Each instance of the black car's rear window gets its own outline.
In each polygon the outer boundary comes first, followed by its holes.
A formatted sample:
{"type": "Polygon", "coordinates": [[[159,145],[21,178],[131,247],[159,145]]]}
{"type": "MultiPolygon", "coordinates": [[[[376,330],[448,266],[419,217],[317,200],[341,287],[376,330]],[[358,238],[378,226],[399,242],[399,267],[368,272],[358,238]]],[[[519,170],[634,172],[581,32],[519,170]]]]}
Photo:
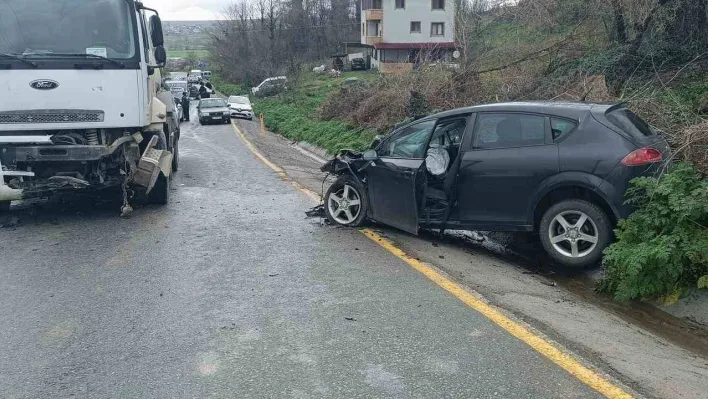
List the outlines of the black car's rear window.
{"type": "Polygon", "coordinates": [[[654,135],[654,132],[648,123],[647,123],[631,111],[625,108],[621,108],[612,111],[606,114],[607,119],[614,125],[635,138],[640,139],[654,135]]]}

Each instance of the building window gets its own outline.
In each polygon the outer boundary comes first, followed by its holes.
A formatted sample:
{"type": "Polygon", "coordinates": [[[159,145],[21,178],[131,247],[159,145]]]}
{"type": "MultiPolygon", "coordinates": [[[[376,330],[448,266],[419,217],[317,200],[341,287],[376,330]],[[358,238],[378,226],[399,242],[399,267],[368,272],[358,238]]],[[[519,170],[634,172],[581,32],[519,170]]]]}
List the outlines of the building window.
{"type": "Polygon", "coordinates": [[[431,23],[431,36],[444,36],[444,23],[431,23]]]}
{"type": "Polygon", "coordinates": [[[404,9],[405,7],[405,0],[395,0],[395,8],[398,9],[404,9]]]}
{"type": "Polygon", "coordinates": [[[432,9],[435,10],[444,10],[445,8],[445,0],[432,0],[432,9]]]}
{"type": "Polygon", "coordinates": [[[410,32],[413,33],[421,33],[421,22],[419,21],[412,21],[410,24],[410,32]]]}
{"type": "Polygon", "coordinates": [[[362,23],[362,36],[365,36],[365,23],[362,23]]]}

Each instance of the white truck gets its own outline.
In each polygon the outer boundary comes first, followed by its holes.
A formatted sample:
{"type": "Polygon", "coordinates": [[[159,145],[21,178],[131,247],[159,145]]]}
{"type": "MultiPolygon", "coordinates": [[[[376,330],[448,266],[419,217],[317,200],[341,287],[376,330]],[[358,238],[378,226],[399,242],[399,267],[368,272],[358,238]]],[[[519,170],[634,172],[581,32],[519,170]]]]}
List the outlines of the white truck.
{"type": "Polygon", "coordinates": [[[50,0],[3,0],[0,4],[0,25],[3,29],[0,44],[0,83],[3,99],[0,103],[0,211],[8,209],[11,201],[47,196],[64,191],[119,188],[123,196],[123,211],[129,211],[131,198],[162,204],[168,202],[170,177],[178,162],[179,127],[171,122],[172,94],[162,87],[161,69],[166,61],[161,20],[157,12],[134,0],[73,0],[69,2],[50,0]]]}

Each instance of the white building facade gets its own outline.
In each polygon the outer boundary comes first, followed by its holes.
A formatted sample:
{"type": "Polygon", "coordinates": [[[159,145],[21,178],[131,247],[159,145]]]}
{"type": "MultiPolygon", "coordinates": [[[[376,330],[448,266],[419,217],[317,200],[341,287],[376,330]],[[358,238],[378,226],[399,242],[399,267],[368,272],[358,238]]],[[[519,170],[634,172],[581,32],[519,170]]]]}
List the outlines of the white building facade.
{"type": "Polygon", "coordinates": [[[373,47],[372,66],[386,72],[408,71],[426,62],[449,61],[455,48],[455,13],[453,0],[362,0],[362,10],[361,43],[373,47]]]}

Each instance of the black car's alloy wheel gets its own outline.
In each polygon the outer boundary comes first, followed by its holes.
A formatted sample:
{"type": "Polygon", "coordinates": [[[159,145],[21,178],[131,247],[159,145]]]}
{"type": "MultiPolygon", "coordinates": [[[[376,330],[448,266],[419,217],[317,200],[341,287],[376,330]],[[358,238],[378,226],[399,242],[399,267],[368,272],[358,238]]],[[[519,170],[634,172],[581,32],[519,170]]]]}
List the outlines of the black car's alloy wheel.
{"type": "Polygon", "coordinates": [[[592,265],[599,261],[605,247],[609,244],[612,233],[610,220],[607,214],[594,204],[582,200],[572,199],[560,202],[550,207],[543,216],[539,228],[539,236],[546,252],[553,258],[566,266],[575,267],[584,267],[592,265]]]}
{"type": "Polygon", "coordinates": [[[328,190],[325,196],[325,213],[329,221],[333,224],[345,226],[356,227],[362,225],[366,218],[366,214],[368,207],[368,200],[365,191],[353,177],[346,175],[340,177],[328,190]]]}

